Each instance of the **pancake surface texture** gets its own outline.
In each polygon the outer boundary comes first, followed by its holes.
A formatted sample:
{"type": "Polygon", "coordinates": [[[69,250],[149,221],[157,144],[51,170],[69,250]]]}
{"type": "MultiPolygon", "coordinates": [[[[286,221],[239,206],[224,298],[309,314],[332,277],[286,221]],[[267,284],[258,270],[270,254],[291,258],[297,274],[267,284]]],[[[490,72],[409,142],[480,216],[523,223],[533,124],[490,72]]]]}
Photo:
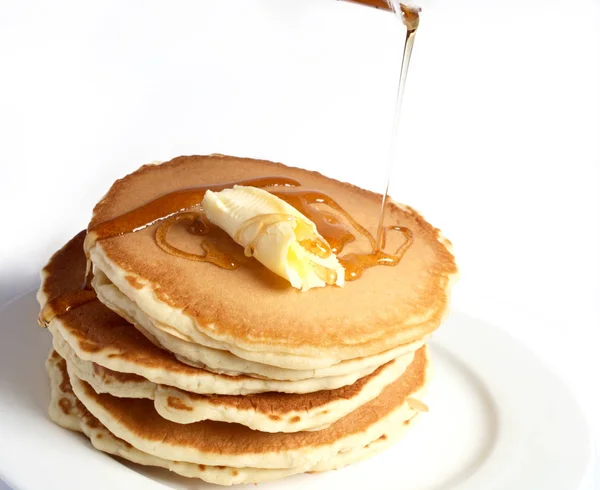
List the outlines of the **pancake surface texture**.
{"type": "MultiPolygon", "coordinates": [[[[212,348],[230,351],[240,358],[291,369],[311,369],[331,366],[344,360],[374,355],[404,343],[420,339],[438,327],[447,308],[449,290],[456,268],[446,240],[413,209],[388,204],[386,225],[407,227],[412,235],[412,243],[397,266],[368,268],[360,279],[347,282],[343,288],[327,287],[300,293],[264,267],[251,264],[235,270],[227,270],[206,262],[193,261],[166,253],[154,240],[157,224],[135,232],[96,241],[89,251],[94,267],[101,270],[115,286],[141,310],[166,328],[171,335],[212,348]]],[[[325,177],[317,173],[264,161],[221,156],[181,157],[160,165],[148,165],[116,182],[96,207],[88,229],[93,237],[95,226],[118,217],[159,197],[180,189],[269,176],[285,177],[297,180],[303,189],[315,189],[330,196],[355,220],[372,234],[376,232],[381,196],[325,177]]],[[[198,236],[187,233],[183,225],[171,229],[172,240],[178,248],[193,253],[203,253],[198,236]]],[[[362,238],[346,245],[340,256],[355,252],[365,253],[369,245],[362,238]]]]}

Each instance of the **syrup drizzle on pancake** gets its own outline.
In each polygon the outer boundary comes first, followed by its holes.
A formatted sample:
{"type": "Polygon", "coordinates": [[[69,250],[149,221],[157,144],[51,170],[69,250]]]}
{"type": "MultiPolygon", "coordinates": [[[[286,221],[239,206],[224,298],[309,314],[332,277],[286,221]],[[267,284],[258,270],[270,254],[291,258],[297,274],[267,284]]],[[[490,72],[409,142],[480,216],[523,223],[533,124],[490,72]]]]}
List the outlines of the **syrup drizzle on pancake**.
{"type": "MultiPolygon", "coordinates": [[[[366,269],[379,265],[390,266],[397,265],[412,242],[412,233],[406,228],[393,225],[382,228],[385,236],[390,231],[397,231],[403,234],[404,241],[393,254],[385,252],[385,237],[378,248],[376,239],[332,198],[323,192],[301,188],[301,183],[291,178],[273,176],[204,186],[180,190],[167,194],[124,214],[92,227],[88,232],[84,247],[87,251],[99,240],[134,232],[162,221],[156,232],[155,237],[158,246],[166,252],[188,260],[208,262],[223,268],[233,270],[239,268],[242,263],[249,263],[235,248],[225,251],[225,247],[231,239],[207,222],[202,213],[186,211],[200,204],[207,190],[218,191],[238,185],[250,185],[258,187],[268,187],[270,192],[295,208],[313,222],[327,243],[316,240],[307,240],[301,245],[323,258],[334,252],[346,270],[345,279],[349,281],[359,278],[366,269]],[[168,241],[168,232],[176,223],[187,223],[186,232],[205,237],[201,244],[204,254],[193,253],[178,248],[168,241]],[[357,233],[369,241],[370,251],[365,253],[355,253],[339,256],[346,244],[356,241],[357,233]],[[329,210],[337,212],[340,216],[329,210]]],[[[263,230],[278,221],[289,219],[289,215],[273,216],[264,216],[263,230]]],[[[326,282],[330,284],[333,279],[328,277],[326,282]]]]}
{"type": "Polygon", "coordinates": [[[299,182],[293,179],[285,177],[264,177],[219,184],[213,184],[178,190],[155,199],[124,214],[99,224],[89,229],[84,246],[86,251],[90,250],[98,240],[106,239],[141,230],[158,222],[197,206],[201,203],[207,190],[220,191],[238,185],[242,185],[258,187],[283,186],[300,186],[299,182]]]}
{"type": "Polygon", "coordinates": [[[383,236],[381,247],[377,247],[377,242],[373,235],[361,225],[333,199],[328,195],[316,190],[307,190],[299,188],[287,188],[280,190],[274,190],[270,192],[290,204],[316,224],[318,231],[326,240],[334,253],[338,254],[338,259],[345,269],[345,281],[351,281],[359,278],[366,269],[379,265],[388,266],[396,266],[412,242],[412,232],[407,228],[394,225],[383,227],[383,236]],[[354,241],[356,237],[339,217],[331,212],[322,210],[314,205],[325,205],[339,213],[351,226],[359,234],[364,236],[368,240],[371,250],[366,253],[355,253],[339,256],[346,244],[354,241]],[[404,236],[404,241],[393,254],[385,253],[387,235],[389,231],[401,232],[404,236]]]}
{"type": "Polygon", "coordinates": [[[243,259],[239,258],[241,254],[233,252],[229,253],[225,250],[227,243],[231,241],[230,237],[223,232],[212,227],[207,221],[203,213],[189,212],[185,212],[173,216],[164,221],[156,230],[155,239],[158,246],[166,252],[172,255],[193,261],[208,262],[224,269],[233,270],[239,268],[243,259]],[[186,231],[191,234],[206,237],[199,243],[204,253],[200,254],[185,251],[169,243],[167,236],[169,230],[174,224],[183,222],[187,224],[186,231]]]}
{"type": "MultiPolygon", "coordinates": [[[[218,184],[213,184],[181,189],[159,197],[122,215],[101,223],[89,229],[84,244],[86,255],[98,240],[111,238],[138,231],[164,220],[174,217],[175,219],[158,228],[156,236],[157,244],[168,253],[190,260],[201,261],[207,261],[227,269],[235,269],[240,266],[227,254],[221,253],[217,247],[213,244],[203,242],[202,247],[205,253],[201,255],[186,252],[169,244],[166,239],[168,229],[179,220],[177,216],[186,211],[197,206],[202,202],[207,190],[218,191],[238,185],[261,187],[294,186],[301,185],[297,180],[279,176],[254,178],[218,184]]],[[[192,233],[201,235],[207,234],[210,229],[206,220],[201,217],[192,221],[192,227],[187,230],[192,233]]],[[[91,272],[89,257],[84,284],[84,288],[90,283],[89,276],[91,272]]]]}
{"type": "MultiPolygon", "coordinates": [[[[226,233],[210,224],[202,213],[185,211],[200,204],[207,190],[221,190],[237,185],[247,185],[270,187],[270,192],[288,203],[315,223],[318,231],[325,240],[304,240],[301,245],[322,258],[334,253],[338,255],[338,259],[345,269],[345,280],[351,281],[359,278],[367,268],[378,266],[396,266],[412,243],[412,233],[408,228],[394,225],[384,227],[384,234],[380,249],[372,234],[361,225],[331,197],[321,191],[302,189],[298,181],[284,177],[265,177],[255,179],[183,189],[160,197],[131,211],[95,226],[89,230],[84,243],[85,254],[99,240],[119,236],[137,231],[160,222],[155,234],[156,245],[169,254],[189,260],[207,262],[228,270],[234,270],[243,265],[249,266],[258,263],[247,256],[250,250],[242,250],[226,233]],[[168,232],[175,224],[185,224],[187,233],[203,237],[200,246],[204,253],[198,254],[180,249],[168,241],[168,232]],[[346,244],[356,241],[357,234],[366,238],[371,249],[365,253],[352,253],[339,256],[346,244]],[[385,252],[387,234],[391,231],[402,233],[404,240],[392,255],[385,252]]],[[[38,318],[39,325],[45,328],[52,319],[96,298],[95,292],[91,287],[91,266],[88,258],[88,265],[82,289],[64,294],[48,302],[42,310],[38,318]]],[[[276,222],[296,218],[284,213],[252,218],[263,220],[257,234],[276,222]]],[[[323,280],[328,284],[334,284],[337,278],[323,272],[323,280]]]]}
{"type": "Polygon", "coordinates": [[[374,249],[371,253],[363,254],[350,254],[340,257],[339,260],[346,270],[345,275],[346,282],[360,278],[366,269],[376,266],[396,266],[400,261],[412,243],[413,239],[412,231],[406,227],[391,225],[383,228],[382,249],[385,249],[388,231],[394,231],[399,232],[404,236],[405,240],[396,250],[393,254],[389,254],[380,249],[374,249]]]}

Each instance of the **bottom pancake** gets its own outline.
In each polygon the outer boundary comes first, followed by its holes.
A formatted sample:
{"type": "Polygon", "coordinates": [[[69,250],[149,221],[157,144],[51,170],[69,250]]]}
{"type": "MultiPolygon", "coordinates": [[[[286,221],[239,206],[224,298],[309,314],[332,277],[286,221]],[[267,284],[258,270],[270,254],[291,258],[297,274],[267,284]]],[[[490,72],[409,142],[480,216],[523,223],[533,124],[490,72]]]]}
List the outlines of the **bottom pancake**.
{"type": "Polygon", "coordinates": [[[214,466],[167,460],[142,452],[123,440],[116,437],[90,413],[74,394],[68,376],[66,363],[56,352],[52,350],[46,364],[51,383],[51,399],[49,407],[50,418],[59,425],[69,429],[83,432],[90,440],[95,448],[105,452],[139,464],[164,468],[186,477],[199,478],[207,482],[224,485],[265,482],[308,471],[317,472],[335,469],[366,459],[382,451],[395,443],[415,420],[417,412],[397,427],[363,446],[343,452],[339,452],[309,468],[297,467],[282,469],[271,469],[244,467],[214,466]]]}

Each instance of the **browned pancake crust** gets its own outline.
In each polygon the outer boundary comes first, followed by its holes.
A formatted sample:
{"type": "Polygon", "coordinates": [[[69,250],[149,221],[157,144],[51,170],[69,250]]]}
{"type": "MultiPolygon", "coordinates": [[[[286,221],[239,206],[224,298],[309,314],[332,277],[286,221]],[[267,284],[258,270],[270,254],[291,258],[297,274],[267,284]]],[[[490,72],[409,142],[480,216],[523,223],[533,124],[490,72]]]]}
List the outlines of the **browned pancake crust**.
{"type": "MultiPolygon", "coordinates": [[[[397,267],[377,267],[367,270],[361,279],[347,283],[344,288],[330,287],[313,289],[302,294],[265,268],[243,267],[234,271],[222,269],[209,263],[188,261],[165,253],[154,242],[155,226],[114,238],[102,240],[101,246],[110,260],[132,277],[138,276],[153,285],[160,300],[193,318],[201,331],[207,324],[215,324],[207,333],[216,337],[234,339],[248,348],[286,352],[321,353],[360,346],[359,352],[351,357],[367,355],[389,348],[389,340],[402,332],[403,343],[419,338],[438,327],[447,304],[447,287],[451,276],[456,273],[454,258],[440,239],[439,231],[411,209],[400,210],[390,204],[386,224],[406,226],[413,232],[414,242],[397,267]],[[414,319],[426,314],[426,326],[414,325],[414,319]]],[[[325,177],[320,174],[271,162],[222,156],[185,156],[161,165],[147,165],[117,181],[95,208],[90,227],[120,215],[157,197],[182,188],[263,176],[283,176],[297,179],[306,188],[320,190],[330,195],[371,233],[376,234],[381,195],[325,177]]],[[[181,233],[175,237],[180,248],[192,251],[199,248],[198,237],[181,233]]],[[[359,240],[346,248],[344,252],[365,251],[365,242],[359,240]]]]}

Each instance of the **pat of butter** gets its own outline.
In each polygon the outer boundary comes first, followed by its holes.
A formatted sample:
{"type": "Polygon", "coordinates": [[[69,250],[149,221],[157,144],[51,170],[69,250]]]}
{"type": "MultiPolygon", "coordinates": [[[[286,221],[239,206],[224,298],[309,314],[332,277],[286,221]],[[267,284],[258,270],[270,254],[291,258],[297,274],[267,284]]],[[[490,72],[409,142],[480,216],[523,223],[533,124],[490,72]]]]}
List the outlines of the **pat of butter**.
{"type": "Polygon", "coordinates": [[[253,256],[270,270],[289,281],[293,287],[305,291],[315,287],[323,287],[328,284],[340,286],[344,285],[345,270],[325,240],[318,232],[314,223],[285,201],[261,189],[248,186],[236,186],[219,192],[207,191],[202,202],[204,213],[210,222],[222,229],[240,245],[244,247],[247,256],[253,256]]]}

